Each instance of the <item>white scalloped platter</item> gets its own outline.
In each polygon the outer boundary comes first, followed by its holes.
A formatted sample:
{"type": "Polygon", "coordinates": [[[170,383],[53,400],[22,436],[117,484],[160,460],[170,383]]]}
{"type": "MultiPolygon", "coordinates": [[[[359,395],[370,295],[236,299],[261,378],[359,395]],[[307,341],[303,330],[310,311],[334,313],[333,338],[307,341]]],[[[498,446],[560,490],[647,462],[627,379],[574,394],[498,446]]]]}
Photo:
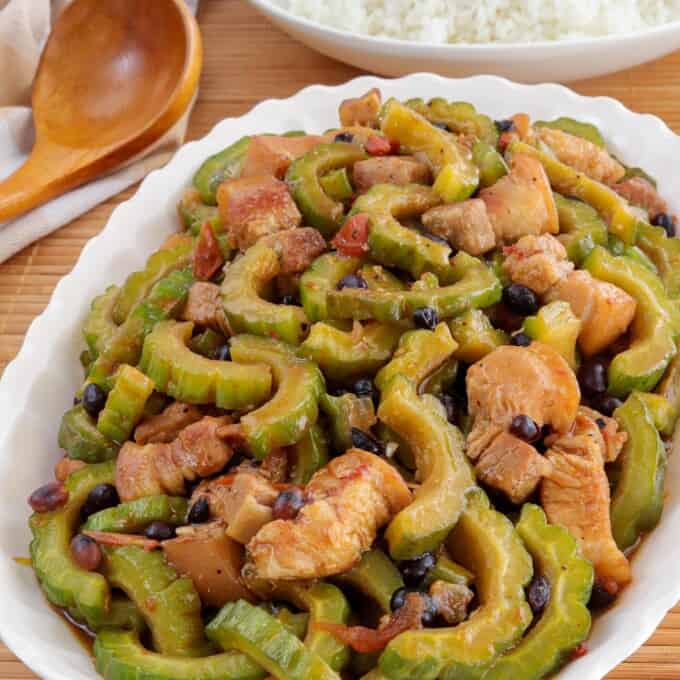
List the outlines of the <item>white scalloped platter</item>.
{"type": "MultiPolygon", "coordinates": [[[[86,245],[73,271],[60,281],[46,310],[32,323],[18,357],[7,367],[0,382],[0,601],[0,634],[7,645],[40,676],[48,680],[94,680],[97,676],[90,657],[57,614],[47,606],[31,570],[12,559],[27,555],[29,539],[27,495],[51,478],[60,453],[57,444],[58,425],[83,377],[78,357],[83,346],[80,329],[91,299],[112,283],[121,283],[129,273],[142,267],[146,259],[177,226],[176,204],[202,160],[246,134],[301,129],[318,133],[336,124],[338,102],[378,86],[387,98],[436,97],[471,101],[482,111],[498,119],[526,110],[534,118],[549,119],[564,115],[592,122],[601,129],[614,153],[626,163],[643,167],[658,179],[659,189],[676,213],[680,211],[677,189],[680,141],[659,118],[632,113],[612,99],[582,97],[559,85],[525,86],[487,75],[454,81],[427,74],[417,74],[396,80],[362,77],[338,87],[313,86],[286,100],[265,100],[242,118],[222,120],[204,139],[184,145],[164,168],[148,175],[134,196],[114,210],[104,230],[86,245]]],[[[559,673],[560,680],[595,680],[601,678],[645,642],[680,596],[680,459],[672,455],[666,479],[666,505],[660,526],[644,541],[633,562],[634,580],[613,609],[597,619],[588,643],[588,653],[559,673]]]]}

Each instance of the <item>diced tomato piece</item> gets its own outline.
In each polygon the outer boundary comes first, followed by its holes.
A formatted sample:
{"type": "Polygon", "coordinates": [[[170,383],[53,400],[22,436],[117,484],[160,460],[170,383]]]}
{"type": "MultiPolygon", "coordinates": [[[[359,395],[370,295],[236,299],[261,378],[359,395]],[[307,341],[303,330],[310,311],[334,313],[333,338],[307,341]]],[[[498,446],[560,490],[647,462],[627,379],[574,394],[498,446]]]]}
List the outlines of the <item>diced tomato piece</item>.
{"type": "Polygon", "coordinates": [[[577,646],[573,651],[570,658],[575,659],[580,658],[584,656],[588,653],[588,649],[586,645],[582,643],[577,646]]]}
{"type": "Polygon", "coordinates": [[[337,234],[336,234],[331,243],[341,254],[355,257],[359,257],[368,251],[369,218],[367,214],[360,213],[349,218],[337,234]]]}
{"type": "Polygon", "coordinates": [[[518,138],[517,132],[513,130],[511,131],[504,132],[500,135],[498,143],[498,147],[501,152],[504,152],[508,145],[514,140],[518,138]]]}
{"type": "Polygon", "coordinates": [[[377,135],[371,135],[368,139],[365,145],[366,152],[374,156],[384,156],[390,154],[392,150],[392,144],[388,138],[377,135]]]}
{"type": "Polygon", "coordinates": [[[206,222],[201,227],[194,254],[193,269],[194,275],[197,280],[208,281],[224,264],[225,260],[210,223],[206,222]]]}

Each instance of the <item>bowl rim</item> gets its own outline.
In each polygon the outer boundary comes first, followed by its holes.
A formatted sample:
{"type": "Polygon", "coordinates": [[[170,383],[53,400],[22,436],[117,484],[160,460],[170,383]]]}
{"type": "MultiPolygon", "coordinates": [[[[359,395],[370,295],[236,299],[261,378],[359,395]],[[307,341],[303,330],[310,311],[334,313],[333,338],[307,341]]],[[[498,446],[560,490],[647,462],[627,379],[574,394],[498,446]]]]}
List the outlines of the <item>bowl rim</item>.
{"type": "MultiPolygon", "coordinates": [[[[263,119],[275,120],[283,133],[286,125],[285,115],[293,111],[301,119],[309,117],[318,124],[318,110],[375,87],[388,91],[457,88],[493,93],[493,101],[497,102],[499,94],[505,93],[519,99],[533,98],[551,108],[555,102],[567,109],[579,107],[586,119],[615,117],[606,134],[613,138],[616,123],[624,123],[623,135],[633,125],[643,145],[646,137],[653,137],[653,147],[663,147],[665,154],[680,155],[680,138],[657,116],[635,113],[613,98],[583,96],[564,86],[550,83],[527,85],[496,76],[477,76],[465,78],[447,78],[429,73],[419,73],[394,79],[362,76],[334,86],[312,85],[285,99],[264,99],[246,114],[221,120],[205,135],[182,146],[164,168],[152,172],[144,179],[134,195],[115,208],[101,232],[86,243],[72,271],[59,281],[45,310],[31,322],[19,352],[0,377],[0,410],[5,416],[5,426],[0,432],[0,480],[11,478],[13,460],[10,442],[44,374],[61,376],[65,367],[50,365],[51,352],[63,357],[64,349],[41,351],[51,331],[66,324],[76,326],[79,317],[66,306],[74,304],[68,299],[75,296],[83,307],[89,300],[83,300],[83,287],[88,281],[106,275],[107,281],[95,283],[100,288],[112,283],[110,270],[122,262],[125,268],[115,276],[129,274],[138,259],[146,260],[148,252],[140,254],[137,239],[146,219],[137,212],[149,201],[160,206],[151,211],[168,212],[168,191],[182,179],[181,189],[189,181],[191,168],[214,151],[214,145],[254,132],[246,129],[256,124],[257,130],[266,129],[263,119]],[[99,259],[104,272],[90,276],[99,259]],[[124,226],[137,222],[138,228],[125,231],[124,226]]],[[[665,615],[680,599],[680,578],[655,583],[647,595],[646,608],[637,609],[627,625],[618,627],[615,635],[606,634],[606,649],[572,662],[558,676],[567,680],[599,679],[631,654],[653,633],[665,615]],[[590,673],[582,675],[585,666],[590,673]]],[[[12,566],[4,558],[0,563],[0,634],[9,648],[40,676],[54,680],[73,680],[72,676],[64,675],[35,643],[35,639],[15,630],[6,582],[12,582],[12,566]]],[[[680,503],[670,507],[667,501],[662,522],[644,541],[656,544],[661,541],[666,559],[680,561],[680,544],[661,537],[664,527],[680,527],[680,503]]],[[[676,478],[673,488],[680,488],[680,435],[674,438],[676,478]]],[[[47,602],[36,616],[49,615],[47,602]]],[[[66,338],[57,336],[58,344],[65,345],[66,338]]],[[[69,357],[77,364],[77,352],[69,357]]],[[[653,565],[648,558],[642,568],[653,565]]],[[[40,458],[47,455],[43,445],[40,458]]],[[[626,613],[630,614],[631,607],[626,603],[626,613]]],[[[65,351],[72,352],[72,341],[65,351]]]]}
{"type": "Polygon", "coordinates": [[[487,43],[436,43],[369,35],[336,28],[298,15],[278,5],[272,0],[246,0],[263,13],[286,23],[296,25],[309,31],[321,32],[340,40],[355,40],[364,45],[404,51],[409,55],[419,53],[442,52],[449,53],[453,56],[462,51],[471,56],[482,56],[500,52],[506,53],[510,56],[531,48],[560,52],[565,49],[574,48],[593,48],[624,44],[647,38],[661,38],[680,30],[680,19],[640,30],[592,37],[580,36],[555,40],[528,41],[503,43],[499,42],[487,43]]]}

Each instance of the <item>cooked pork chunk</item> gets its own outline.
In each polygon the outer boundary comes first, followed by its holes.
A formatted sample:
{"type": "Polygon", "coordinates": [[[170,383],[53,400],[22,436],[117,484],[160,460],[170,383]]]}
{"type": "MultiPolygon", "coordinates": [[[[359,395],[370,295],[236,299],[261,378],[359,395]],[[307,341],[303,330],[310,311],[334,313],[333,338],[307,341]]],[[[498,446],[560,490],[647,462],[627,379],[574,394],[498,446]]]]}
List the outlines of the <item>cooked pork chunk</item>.
{"type": "Polygon", "coordinates": [[[642,177],[632,177],[628,179],[614,184],[610,187],[633,205],[647,211],[649,219],[652,219],[659,214],[668,212],[668,206],[666,202],[660,195],[654,186],[647,180],[642,177]]]}
{"type": "Polygon", "coordinates": [[[597,424],[601,434],[604,458],[605,463],[614,462],[618,457],[628,439],[627,432],[620,430],[617,420],[613,418],[605,416],[595,410],[585,406],[580,406],[578,413],[588,418],[597,424]]]}
{"type": "Polygon", "coordinates": [[[496,236],[487,212],[486,205],[482,199],[471,199],[458,203],[454,203],[435,207],[427,211],[422,217],[423,226],[430,232],[447,239],[455,249],[464,251],[475,256],[483,254],[493,249],[496,244],[496,236]]]}
{"type": "Polygon", "coordinates": [[[533,493],[542,477],[548,474],[552,468],[549,461],[545,458],[530,444],[504,431],[496,437],[482,453],[476,465],[475,470],[479,479],[486,484],[502,492],[515,504],[521,504],[533,493]]]}
{"type": "Polygon", "coordinates": [[[474,429],[485,428],[491,423],[502,428],[508,427],[515,416],[523,414],[533,419],[540,427],[548,423],[556,432],[566,432],[573,422],[580,400],[580,390],[574,374],[562,356],[550,346],[534,341],[529,347],[501,346],[470,367],[467,374],[466,382],[470,414],[475,417],[474,429]]]}
{"type": "Polygon", "coordinates": [[[451,583],[441,580],[435,580],[429,588],[429,594],[438,613],[448,625],[454,626],[464,621],[467,617],[467,608],[474,596],[473,592],[465,585],[451,583]]]}
{"type": "Polygon", "coordinates": [[[499,241],[512,242],[527,234],[558,233],[559,225],[557,212],[550,184],[542,164],[536,159],[526,154],[515,154],[510,162],[510,173],[491,186],[482,190],[479,194],[479,198],[484,201],[491,224],[499,241]]]}
{"type": "Polygon", "coordinates": [[[270,176],[258,175],[223,182],[219,187],[217,198],[222,221],[234,244],[243,251],[258,241],[262,237],[283,230],[295,228],[300,225],[302,217],[285,183],[270,176]]]}
{"type": "Polygon", "coordinates": [[[293,160],[302,156],[320,143],[325,141],[323,137],[312,135],[291,136],[259,135],[252,137],[242,166],[241,177],[268,176],[283,179],[288,168],[293,160]]]}
{"type": "Polygon", "coordinates": [[[405,482],[395,469],[376,455],[357,449],[350,449],[347,453],[334,459],[313,476],[306,488],[307,503],[293,520],[276,520],[264,526],[247,545],[248,562],[244,568],[252,577],[273,580],[291,580],[321,578],[346,571],[352,567],[373,542],[378,529],[411,502],[411,494],[405,482]]]}
{"type": "Polygon", "coordinates": [[[411,157],[400,157],[391,156],[387,157],[375,157],[357,162],[353,168],[353,178],[356,189],[362,194],[375,185],[385,183],[403,186],[411,183],[426,184],[431,181],[431,172],[429,166],[411,157]]]}
{"type": "Polygon", "coordinates": [[[232,421],[228,416],[217,418],[207,416],[190,425],[182,430],[172,443],[152,443],[142,446],[132,442],[126,442],[121,449],[116,464],[116,487],[122,501],[130,501],[140,497],[161,494],[180,495],[184,493],[186,480],[192,481],[199,477],[205,477],[219,472],[229,460],[233,453],[232,448],[216,435],[216,429],[232,421]]]}
{"type": "Polygon", "coordinates": [[[636,300],[620,288],[612,284],[597,280],[584,270],[572,272],[556,284],[546,295],[546,301],[561,300],[569,303],[574,313],[582,322],[578,340],[580,349],[587,357],[604,350],[625,332],[634,318],[637,306],[636,300]]]}
{"type": "Polygon", "coordinates": [[[241,468],[236,473],[217,478],[199,485],[192,495],[192,504],[202,497],[208,500],[212,518],[219,519],[225,523],[227,536],[243,544],[248,543],[261,527],[272,520],[272,512],[271,508],[279,493],[264,476],[255,468],[241,468]]]}
{"type": "Polygon", "coordinates": [[[533,133],[535,138],[544,143],[552,150],[560,161],[598,181],[607,184],[618,182],[625,175],[625,168],[609,154],[606,150],[587,140],[557,129],[542,127],[534,129],[533,133]]]}
{"type": "Polygon", "coordinates": [[[565,247],[553,236],[548,234],[544,234],[539,236],[529,235],[522,237],[515,244],[504,249],[506,257],[503,263],[503,269],[513,282],[528,287],[538,294],[543,295],[554,285],[573,270],[574,266],[567,258],[565,247]]]}
{"type": "Polygon", "coordinates": [[[218,330],[224,326],[225,319],[220,299],[220,287],[212,283],[197,281],[190,287],[186,303],[181,316],[183,320],[191,321],[198,325],[210,327],[218,330]]]}
{"type": "Polygon", "coordinates": [[[204,416],[196,406],[176,401],[166,407],[162,413],[145,419],[135,428],[134,437],[136,443],[142,445],[149,443],[170,442],[176,438],[180,431],[189,425],[200,420],[204,416]]]}
{"type": "Polygon", "coordinates": [[[351,126],[356,125],[372,127],[377,126],[378,116],[382,105],[380,89],[374,88],[361,97],[344,100],[340,105],[339,110],[340,121],[343,126],[351,126]]]}
{"type": "Polygon", "coordinates": [[[608,479],[604,469],[605,447],[599,427],[589,416],[578,414],[572,430],[554,441],[546,455],[554,468],[543,481],[541,491],[542,505],[550,522],[563,525],[577,538],[586,557],[593,563],[597,576],[606,583],[613,583],[620,587],[629,582],[631,577],[630,565],[612,537],[610,518],[610,491],[608,479]]]}
{"type": "Polygon", "coordinates": [[[272,234],[264,239],[265,243],[275,248],[279,254],[280,264],[280,274],[296,274],[304,271],[310,266],[314,259],[326,249],[327,245],[322,235],[317,230],[309,227],[294,229],[289,229],[272,234]]]}

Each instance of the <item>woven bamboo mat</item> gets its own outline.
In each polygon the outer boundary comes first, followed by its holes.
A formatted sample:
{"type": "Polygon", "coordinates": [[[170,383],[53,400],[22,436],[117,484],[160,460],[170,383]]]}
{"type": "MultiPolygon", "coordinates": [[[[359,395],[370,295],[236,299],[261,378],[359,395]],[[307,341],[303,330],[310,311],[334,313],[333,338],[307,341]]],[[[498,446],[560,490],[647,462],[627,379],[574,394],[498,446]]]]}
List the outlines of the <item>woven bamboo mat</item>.
{"type": "MultiPolygon", "coordinates": [[[[313,83],[338,84],[359,74],[357,70],[321,56],[293,41],[263,20],[242,0],[202,0],[199,17],[205,44],[205,62],[200,95],[189,129],[189,139],[198,138],[224,117],[241,115],[263,98],[290,96],[301,88],[313,83]]],[[[100,231],[115,206],[132,195],[132,188],[90,211],[85,215],[26,249],[0,266],[0,373],[18,351],[29,324],[44,309],[57,282],[72,269],[86,241],[100,231]]],[[[612,96],[635,111],[652,113],[662,117],[675,131],[680,132],[680,52],[662,60],[611,76],[576,84],[573,88],[583,94],[612,96]]],[[[680,609],[679,605],[668,616],[646,645],[607,678],[613,680],[680,680],[680,609]]],[[[0,643],[0,680],[17,680],[36,677],[0,643]]]]}

